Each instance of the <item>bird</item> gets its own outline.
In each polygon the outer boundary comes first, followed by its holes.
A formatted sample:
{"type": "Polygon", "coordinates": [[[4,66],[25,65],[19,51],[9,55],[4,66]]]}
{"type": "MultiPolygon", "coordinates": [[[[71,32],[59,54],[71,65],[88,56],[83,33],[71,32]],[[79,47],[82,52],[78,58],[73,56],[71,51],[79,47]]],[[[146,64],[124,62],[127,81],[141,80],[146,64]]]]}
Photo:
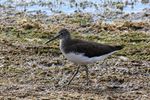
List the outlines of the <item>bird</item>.
{"type": "Polygon", "coordinates": [[[89,75],[88,64],[91,64],[98,61],[102,61],[103,60],[117,51],[123,49],[124,47],[123,45],[119,45],[111,46],[113,45],[102,44],[95,42],[72,38],[72,37],[68,29],[64,28],[62,28],[57,34],[57,35],[50,39],[44,44],[46,44],[54,40],[59,39],[60,39],[60,43],[59,46],[60,50],[65,57],[70,61],[77,65],[77,69],[74,72],[74,73],[71,78],[68,82],[67,85],[69,85],[77,74],[78,74],[79,70],[80,67],[83,66],[85,70],[86,74],[86,80],[87,80],[86,84],[89,84],[89,75]]]}

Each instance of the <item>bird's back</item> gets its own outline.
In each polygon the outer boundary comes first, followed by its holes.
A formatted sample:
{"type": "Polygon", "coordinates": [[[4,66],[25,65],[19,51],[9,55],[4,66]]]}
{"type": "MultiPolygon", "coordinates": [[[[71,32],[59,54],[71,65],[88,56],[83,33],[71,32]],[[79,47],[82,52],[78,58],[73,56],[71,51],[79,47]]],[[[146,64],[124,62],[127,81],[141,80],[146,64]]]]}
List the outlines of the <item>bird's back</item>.
{"type": "Polygon", "coordinates": [[[63,46],[63,49],[65,53],[75,52],[76,53],[81,53],[85,55],[83,56],[86,56],[90,58],[93,57],[97,57],[103,55],[108,54],[117,50],[119,50],[123,48],[123,46],[112,46],[104,44],[102,44],[94,42],[87,41],[76,39],[72,39],[68,41],[64,41],[62,44],[66,46],[63,46]]]}

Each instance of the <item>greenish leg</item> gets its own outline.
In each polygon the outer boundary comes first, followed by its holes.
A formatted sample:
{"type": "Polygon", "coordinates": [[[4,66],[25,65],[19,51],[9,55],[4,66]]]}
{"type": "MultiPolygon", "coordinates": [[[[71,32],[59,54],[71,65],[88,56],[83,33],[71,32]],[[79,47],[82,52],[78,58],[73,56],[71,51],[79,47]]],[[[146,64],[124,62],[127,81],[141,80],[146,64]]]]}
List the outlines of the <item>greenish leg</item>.
{"type": "Polygon", "coordinates": [[[67,85],[71,85],[70,84],[76,75],[78,74],[80,66],[78,66],[76,71],[74,73],[72,77],[67,84],[67,85]]]}

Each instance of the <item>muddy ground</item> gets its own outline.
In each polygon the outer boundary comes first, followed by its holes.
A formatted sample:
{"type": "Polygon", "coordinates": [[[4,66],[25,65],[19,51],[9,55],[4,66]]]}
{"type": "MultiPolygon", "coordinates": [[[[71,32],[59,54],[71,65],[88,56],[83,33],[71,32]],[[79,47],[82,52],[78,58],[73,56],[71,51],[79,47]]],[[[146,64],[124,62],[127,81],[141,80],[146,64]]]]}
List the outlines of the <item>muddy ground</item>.
{"type": "MultiPolygon", "coordinates": [[[[0,23],[0,99],[2,100],[7,99],[11,100],[22,99],[26,99],[61,100],[102,100],[123,100],[121,99],[128,100],[126,99],[133,100],[150,100],[150,29],[149,14],[144,15],[140,17],[142,21],[135,22],[124,19],[111,23],[106,23],[101,20],[98,20],[95,22],[90,14],[84,14],[80,13],[69,15],[64,14],[60,15],[48,16],[43,14],[29,15],[28,14],[14,11],[8,11],[4,12],[1,12],[0,23]],[[70,78],[76,68],[76,66],[66,59],[61,53],[58,46],[59,44],[57,40],[47,45],[43,44],[50,38],[56,34],[60,29],[65,27],[69,29],[69,30],[75,38],[81,38],[87,40],[96,41],[96,42],[114,45],[125,45],[124,49],[116,53],[104,61],[104,63],[100,62],[93,64],[89,65],[90,75],[90,85],[88,86],[85,85],[85,71],[81,68],[80,72],[69,87],[62,87],[70,78]]],[[[126,16],[132,18],[134,14],[126,16]]]]}

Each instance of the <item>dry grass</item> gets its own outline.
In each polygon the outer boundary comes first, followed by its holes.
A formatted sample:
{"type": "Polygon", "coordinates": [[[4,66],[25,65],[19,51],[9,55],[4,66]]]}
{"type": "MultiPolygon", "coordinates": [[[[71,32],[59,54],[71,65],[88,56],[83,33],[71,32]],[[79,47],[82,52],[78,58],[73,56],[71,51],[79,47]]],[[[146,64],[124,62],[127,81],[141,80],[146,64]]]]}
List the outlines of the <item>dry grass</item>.
{"type": "Polygon", "coordinates": [[[5,21],[5,16],[0,22],[0,79],[0,99],[39,99],[65,99],[71,99],[76,100],[81,99],[98,100],[102,99],[103,100],[130,99],[134,99],[149,100],[150,90],[150,43],[149,32],[150,22],[133,22],[125,21],[113,24],[107,24],[101,21],[96,22],[98,23],[91,22],[91,16],[88,14],[82,14],[54,16],[50,17],[46,16],[40,16],[33,18],[33,16],[27,16],[22,19],[18,18],[23,15],[20,14],[10,18],[8,16],[5,21]],[[90,74],[90,85],[85,87],[85,73],[83,69],[80,70],[80,72],[70,86],[61,88],[62,85],[65,84],[73,73],[73,70],[77,67],[63,57],[58,47],[58,40],[48,45],[44,45],[44,43],[47,39],[52,37],[61,27],[67,27],[70,31],[74,37],[89,40],[95,41],[100,43],[113,44],[124,44],[125,48],[109,58],[102,64],[98,62],[89,66],[90,74]]]}

